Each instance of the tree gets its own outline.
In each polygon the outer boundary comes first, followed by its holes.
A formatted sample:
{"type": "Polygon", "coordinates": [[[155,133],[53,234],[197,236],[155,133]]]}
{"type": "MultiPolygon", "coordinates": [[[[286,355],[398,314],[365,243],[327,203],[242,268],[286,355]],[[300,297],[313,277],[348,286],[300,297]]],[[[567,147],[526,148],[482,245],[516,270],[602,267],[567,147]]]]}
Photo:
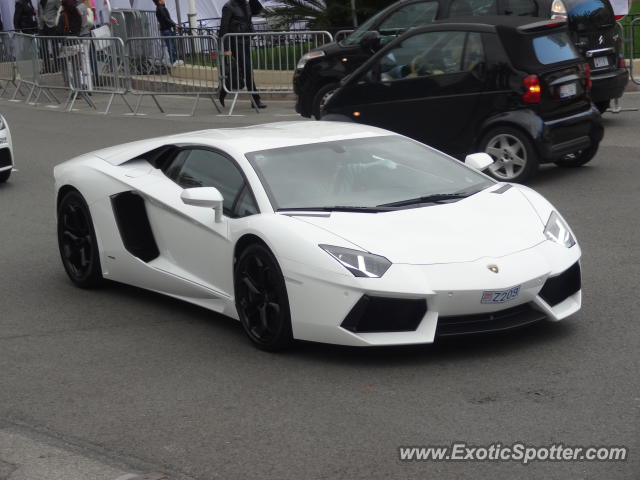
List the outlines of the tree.
{"type": "MultiPolygon", "coordinates": [[[[352,28],[351,0],[280,0],[280,5],[271,9],[268,15],[271,20],[279,26],[285,27],[299,21],[307,21],[309,29],[330,30],[336,30],[342,28],[352,28]]],[[[360,24],[369,17],[394,2],[396,0],[356,0],[357,17],[360,24]]]]}

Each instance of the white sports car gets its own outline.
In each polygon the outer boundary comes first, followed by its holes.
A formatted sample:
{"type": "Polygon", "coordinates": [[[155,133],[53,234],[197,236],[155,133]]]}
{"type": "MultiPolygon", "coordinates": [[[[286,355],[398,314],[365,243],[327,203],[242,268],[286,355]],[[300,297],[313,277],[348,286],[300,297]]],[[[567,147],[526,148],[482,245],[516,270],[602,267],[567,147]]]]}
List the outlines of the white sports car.
{"type": "Polygon", "coordinates": [[[11,134],[9,127],[4,117],[0,114],[0,183],[4,183],[9,179],[14,165],[11,134]]]}
{"type": "Polygon", "coordinates": [[[493,161],[485,154],[469,155],[465,164],[406,137],[369,126],[334,122],[292,122],[231,129],[210,130],[140,141],[87,154],[55,167],[59,247],[64,267],[72,281],[80,287],[95,287],[105,278],[166,294],[238,319],[251,340],[261,349],[276,350],[298,339],[357,346],[431,343],[439,336],[503,330],[546,319],[556,322],[578,311],[581,304],[580,249],[567,223],[548,201],[528,187],[497,182],[479,172],[493,161]]]}

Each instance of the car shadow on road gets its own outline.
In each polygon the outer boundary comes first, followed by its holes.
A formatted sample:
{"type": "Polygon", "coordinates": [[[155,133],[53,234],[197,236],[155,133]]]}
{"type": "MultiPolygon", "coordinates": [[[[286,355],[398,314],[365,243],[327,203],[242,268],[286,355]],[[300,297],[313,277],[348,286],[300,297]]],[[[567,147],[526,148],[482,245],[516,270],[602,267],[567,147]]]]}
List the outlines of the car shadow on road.
{"type": "Polygon", "coordinates": [[[527,182],[527,186],[532,188],[552,186],[555,183],[577,182],[578,181],[583,182],[587,179],[600,174],[601,172],[597,165],[586,165],[581,167],[569,168],[560,167],[553,164],[540,165],[538,172],[534,175],[532,179],[527,182]]]}

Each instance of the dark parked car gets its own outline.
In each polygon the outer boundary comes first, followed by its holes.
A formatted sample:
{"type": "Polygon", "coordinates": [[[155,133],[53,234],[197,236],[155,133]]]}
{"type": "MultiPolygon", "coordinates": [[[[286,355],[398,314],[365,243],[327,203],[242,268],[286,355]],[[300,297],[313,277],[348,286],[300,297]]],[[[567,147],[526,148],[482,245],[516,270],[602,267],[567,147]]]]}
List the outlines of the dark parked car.
{"type": "Polygon", "coordinates": [[[467,16],[494,15],[527,16],[567,20],[571,37],[579,51],[589,62],[592,72],[593,87],[591,93],[592,99],[602,113],[607,108],[611,99],[621,97],[628,80],[628,75],[622,54],[622,40],[617,34],[613,11],[608,0],[401,0],[378,13],[360,26],[356,31],[342,41],[325,45],[305,55],[300,61],[294,75],[294,86],[297,97],[296,111],[306,117],[314,115],[318,118],[322,105],[344,77],[350,74],[371,57],[373,53],[409,28],[447,18],[467,16]],[[377,32],[377,36],[367,32],[377,32]]]}
{"type": "Polygon", "coordinates": [[[326,103],[323,119],[360,122],[392,130],[418,140],[459,158],[476,151],[485,151],[496,160],[487,173],[502,181],[523,181],[536,171],[539,163],[554,162],[563,166],[581,166],[593,158],[604,133],[600,115],[589,99],[590,69],[571,42],[565,23],[527,17],[496,17],[459,18],[459,23],[439,22],[410,30],[381,50],[342,83],[326,103]]]}

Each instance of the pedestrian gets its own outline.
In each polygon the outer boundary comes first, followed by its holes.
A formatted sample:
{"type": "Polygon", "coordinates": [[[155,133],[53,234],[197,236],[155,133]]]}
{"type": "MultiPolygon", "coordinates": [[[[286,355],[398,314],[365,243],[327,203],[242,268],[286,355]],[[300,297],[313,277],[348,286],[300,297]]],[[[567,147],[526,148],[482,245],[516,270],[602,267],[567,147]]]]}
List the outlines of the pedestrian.
{"type": "MultiPolygon", "coordinates": [[[[38,5],[37,16],[37,21],[38,35],[45,37],[49,37],[58,36],[61,32],[58,28],[59,20],[61,16],[60,12],[61,8],[61,0],[36,0],[38,5]]],[[[40,43],[40,53],[43,59],[43,69],[42,73],[53,73],[59,71],[59,66],[57,61],[59,49],[58,42],[53,39],[43,39],[40,43]]]]}
{"type": "Polygon", "coordinates": [[[37,30],[36,12],[30,0],[16,0],[14,14],[14,29],[22,33],[29,34],[35,34],[37,30]]]}
{"type": "Polygon", "coordinates": [[[55,36],[59,34],[58,27],[60,14],[61,0],[39,0],[38,5],[37,19],[39,35],[46,36],[55,36]]]}
{"type": "MultiPolygon", "coordinates": [[[[224,51],[225,58],[232,57],[237,62],[235,71],[231,73],[231,68],[228,68],[224,81],[228,90],[234,88],[241,89],[245,85],[248,91],[257,91],[253,75],[251,53],[251,36],[240,36],[231,39],[231,43],[222,46],[230,48],[224,51]],[[235,73],[237,78],[233,78],[232,73],[235,73]]],[[[252,22],[252,16],[259,14],[264,9],[259,0],[228,0],[222,10],[222,16],[219,31],[219,39],[228,33],[250,33],[255,31],[252,22]]],[[[259,94],[253,92],[252,96],[253,102],[257,108],[266,108],[266,105],[262,103],[259,94]]],[[[219,94],[220,103],[224,106],[224,100],[227,93],[225,89],[221,88],[219,94]]]]}
{"type": "Polygon", "coordinates": [[[88,10],[83,1],[75,0],[62,0],[63,12],[66,18],[67,32],[66,32],[69,36],[90,37],[90,32],[93,25],[89,20],[88,10]]]}
{"type": "Polygon", "coordinates": [[[179,31],[181,27],[172,20],[169,12],[165,4],[165,0],[153,0],[156,6],[156,17],[159,24],[160,33],[165,39],[165,44],[168,51],[170,62],[173,66],[177,66],[184,65],[184,61],[179,59],[177,51],[176,42],[174,38],[178,29],[179,31]]]}

